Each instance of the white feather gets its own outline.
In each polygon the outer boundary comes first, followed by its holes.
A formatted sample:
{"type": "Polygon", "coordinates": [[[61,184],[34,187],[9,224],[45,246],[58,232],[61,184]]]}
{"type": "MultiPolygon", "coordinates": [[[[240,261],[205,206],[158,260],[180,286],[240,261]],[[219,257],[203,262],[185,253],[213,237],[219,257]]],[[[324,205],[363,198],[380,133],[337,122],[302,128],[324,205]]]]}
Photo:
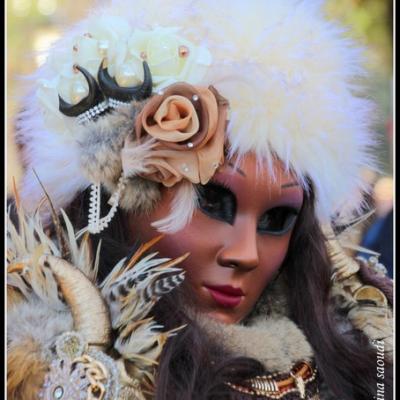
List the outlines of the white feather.
{"type": "Polygon", "coordinates": [[[150,224],[160,232],[167,233],[174,233],[184,228],[191,219],[196,208],[197,202],[197,197],[195,189],[192,183],[185,181],[183,181],[177,185],[175,195],[172,201],[170,214],[166,217],[160,220],[154,222],[150,224]]]}

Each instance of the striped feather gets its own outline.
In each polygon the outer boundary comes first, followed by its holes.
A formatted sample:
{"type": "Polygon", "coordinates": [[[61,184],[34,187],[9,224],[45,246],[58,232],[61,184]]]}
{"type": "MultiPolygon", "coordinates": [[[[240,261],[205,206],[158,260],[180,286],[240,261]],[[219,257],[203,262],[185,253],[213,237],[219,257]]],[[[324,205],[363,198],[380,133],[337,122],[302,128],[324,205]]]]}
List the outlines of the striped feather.
{"type": "Polygon", "coordinates": [[[150,284],[144,289],[143,294],[144,301],[149,302],[150,300],[159,299],[164,295],[170,292],[181,284],[184,280],[185,272],[183,272],[176,274],[170,275],[164,278],[161,278],[156,280],[150,284]]]}

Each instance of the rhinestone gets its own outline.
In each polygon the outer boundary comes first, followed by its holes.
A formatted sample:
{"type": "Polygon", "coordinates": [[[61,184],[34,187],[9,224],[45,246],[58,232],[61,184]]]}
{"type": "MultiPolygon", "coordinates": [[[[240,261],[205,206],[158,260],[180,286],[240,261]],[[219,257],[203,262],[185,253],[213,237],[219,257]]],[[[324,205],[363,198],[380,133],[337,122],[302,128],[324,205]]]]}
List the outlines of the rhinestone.
{"type": "Polygon", "coordinates": [[[187,164],[182,164],[182,170],[185,172],[189,172],[189,166],[188,168],[187,164]]]}
{"type": "Polygon", "coordinates": [[[186,58],[189,54],[190,52],[188,47],[184,45],[180,45],[178,49],[179,57],[186,58]]]}
{"type": "Polygon", "coordinates": [[[61,399],[63,397],[64,391],[62,387],[60,386],[58,386],[58,388],[57,386],[53,392],[53,398],[56,399],[61,399]]]}
{"type": "Polygon", "coordinates": [[[198,101],[199,98],[198,95],[193,95],[192,97],[193,101],[198,101]]]}
{"type": "Polygon", "coordinates": [[[193,146],[194,146],[192,142],[188,142],[190,143],[187,143],[187,147],[189,148],[193,148],[193,146]]]}

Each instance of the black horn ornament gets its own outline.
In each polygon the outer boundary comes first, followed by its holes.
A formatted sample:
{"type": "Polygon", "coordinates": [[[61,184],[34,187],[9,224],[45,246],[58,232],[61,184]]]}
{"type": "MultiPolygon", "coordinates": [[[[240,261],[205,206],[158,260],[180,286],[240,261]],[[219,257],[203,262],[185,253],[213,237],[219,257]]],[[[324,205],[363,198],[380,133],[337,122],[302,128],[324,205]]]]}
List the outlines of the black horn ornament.
{"type": "Polygon", "coordinates": [[[98,81],[101,89],[105,96],[110,99],[114,99],[123,102],[129,102],[133,100],[143,100],[151,96],[152,92],[152,79],[150,69],[146,61],[143,61],[144,79],[142,84],[132,87],[123,87],[119,86],[115,79],[110,76],[107,68],[105,65],[105,59],[103,59],[98,72],[98,81]]]}
{"type": "Polygon", "coordinates": [[[105,98],[98,84],[95,79],[85,68],[75,65],[74,67],[83,74],[88,84],[89,88],[89,92],[87,96],[74,105],[67,103],[59,94],[59,111],[65,115],[71,117],[76,117],[84,113],[94,107],[100,103],[105,100],[105,98]]]}

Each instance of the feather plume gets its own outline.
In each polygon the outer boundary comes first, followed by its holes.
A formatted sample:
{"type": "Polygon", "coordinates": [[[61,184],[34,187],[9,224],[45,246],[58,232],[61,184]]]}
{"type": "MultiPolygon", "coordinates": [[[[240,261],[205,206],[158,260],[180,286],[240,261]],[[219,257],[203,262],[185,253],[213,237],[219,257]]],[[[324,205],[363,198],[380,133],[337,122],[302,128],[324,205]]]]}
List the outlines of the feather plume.
{"type": "MultiPolygon", "coordinates": [[[[76,322],[69,306],[74,307],[64,281],[60,284],[60,274],[64,276],[65,270],[61,265],[65,260],[59,259],[60,269],[43,261],[55,261],[62,256],[61,244],[47,235],[41,222],[39,213],[27,214],[17,201],[18,230],[13,222],[9,210],[7,225],[7,262],[7,282],[11,300],[9,304],[13,311],[9,313],[8,323],[14,328],[8,330],[14,334],[9,339],[9,355],[9,367],[16,373],[12,359],[16,357],[15,349],[34,331],[39,328],[47,330],[45,337],[41,342],[41,335],[32,336],[33,340],[38,342],[41,354],[49,351],[47,347],[54,342],[54,337],[63,332],[60,327],[71,331],[76,322]],[[15,331],[16,327],[25,324],[28,330],[17,335],[15,331]],[[40,327],[30,320],[42,321],[40,327]]],[[[154,367],[168,337],[175,334],[176,330],[163,331],[163,327],[152,319],[150,315],[152,307],[164,295],[179,286],[184,278],[184,271],[176,266],[188,256],[188,253],[176,259],[157,258],[157,253],[145,254],[157,241],[161,240],[162,235],[142,245],[129,259],[125,258],[119,261],[105,280],[98,287],[108,309],[116,336],[114,348],[129,365],[129,373],[138,375],[148,383],[154,382],[154,367]]],[[[91,282],[95,291],[101,242],[94,255],[91,248],[89,235],[85,235],[78,241],[74,228],[65,212],[61,210],[64,226],[62,233],[69,250],[69,256],[77,269],[70,277],[80,280],[86,277],[87,283],[91,282]]],[[[21,382],[13,378],[16,383],[10,393],[21,393],[28,381],[21,382]]],[[[44,358],[34,356],[36,364],[44,358]]],[[[67,283],[70,289],[75,287],[72,281],[67,283]]],[[[69,264],[70,272],[75,268],[69,264]]]]}
{"type": "Polygon", "coordinates": [[[342,227],[342,230],[336,236],[337,239],[342,247],[349,250],[362,252],[374,256],[379,256],[379,253],[362,246],[355,244],[353,239],[354,235],[358,235],[364,229],[365,225],[370,218],[375,214],[376,210],[374,209],[348,221],[345,227],[342,227]]]}
{"type": "MultiPolygon", "coordinates": [[[[139,260],[133,268],[128,270],[121,275],[120,271],[124,266],[122,261],[117,265],[102,285],[102,293],[104,298],[108,301],[113,329],[117,329],[124,325],[127,321],[145,318],[155,303],[161,296],[152,290],[158,287],[157,282],[168,275],[170,279],[169,291],[163,286],[164,294],[176,288],[182,281],[183,275],[182,269],[173,266],[183,261],[188,255],[187,254],[177,259],[173,260],[166,258],[154,258],[157,253],[153,253],[139,260]],[[171,278],[176,275],[175,279],[171,278]]],[[[143,251],[140,248],[138,252],[143,251]]]]}
{"type": "Polygon", "coordinates": [[[101,285],[103,295],[109,306],[112,327],[118,332],[114,347],[124,359],[135,365],[135,371],[138,366],[142,369],[153,368],[156,363],[165,342],[176,331],[163,332],[161,326],[148,316],[155,303],[164,295],[178,287],[184,281],[184,271],[175,266],[187,258],[188,254],[173,260],[166,258],[155,258],[156,253],[143,256],[148,249],[163,237],[159,236],[141,246],[129,260],[121,260],[101,285]]]}
{"type": "Polygon", "coordinates": [[[67,246],[67,244],[62,230],[60,221],[58,215],[55,210],[52,202],[45,188],[34,169],[33,172],[41,187],[44,193],[45,197],[49,204],[53,224],[55,229],[56,235],[60,249],[61,257],[67,260],[69,256],[70,252],[67,246]]]}
{"type": "Polygon", "coordinates": [[[152,156],[151,150],[156,147],[156,143],[155,139],[151,139],[141,144],[137,143],[136,141],[132,141],[132,139],[129,135],[125,140],[125,144],[121,152],[122,167],[124,172],[124,177],[130,177],[142,174],[148,172],[146,165],[146,159],[152,156]]]}
{"type": "Polygon", "coordinates": [[[175,196],[172,202],[170,215],[160,220],[154,222],[150,224],[160,232],[169,233],[174,233],[182,229],[191,219],[196,208],[197,202],[197,196],[194,185],[191,182],[183,181],[177,184],[175,196]]]}
{"type": "MultiPolygon", "coordinates": [[[[61,210],[67,231],[59,231],[58,240],[54,241],[45,231],[38,212],[28,216],[21,206],[17,205],[18,229],[12,220],[9,209],[7,223],[7,247],[8,268],[7,284],[19,290],[29,301],[38,298],[53,305],[56,309],[65,310],[66,306],[56,280],[49,269],[39,264],[39,258],[43,255],[47,254],[62,258],[63,255],[71,259],[75,266],[94,281],[96,274],[92,267],[92,260],[91,249],[87,238],[78,244],[72,225],[64,211],[61,210]],[[62,236],[63,243],[59,243],[62,236]],[[64,251],[67,247],[68,252],[64,251]]],[[[62,229],[60,223],[58,229],[62,229]]]]}
{"type": "Polygon", "coordinates": [[[180,273],[168,276],[164,278],[158,278],[154,281],[149,284],[144,290],[144,300],[148,302],[153,299],[158,299],[180,285],[184,281],[185,275],[184,271],[180,273]]]}

